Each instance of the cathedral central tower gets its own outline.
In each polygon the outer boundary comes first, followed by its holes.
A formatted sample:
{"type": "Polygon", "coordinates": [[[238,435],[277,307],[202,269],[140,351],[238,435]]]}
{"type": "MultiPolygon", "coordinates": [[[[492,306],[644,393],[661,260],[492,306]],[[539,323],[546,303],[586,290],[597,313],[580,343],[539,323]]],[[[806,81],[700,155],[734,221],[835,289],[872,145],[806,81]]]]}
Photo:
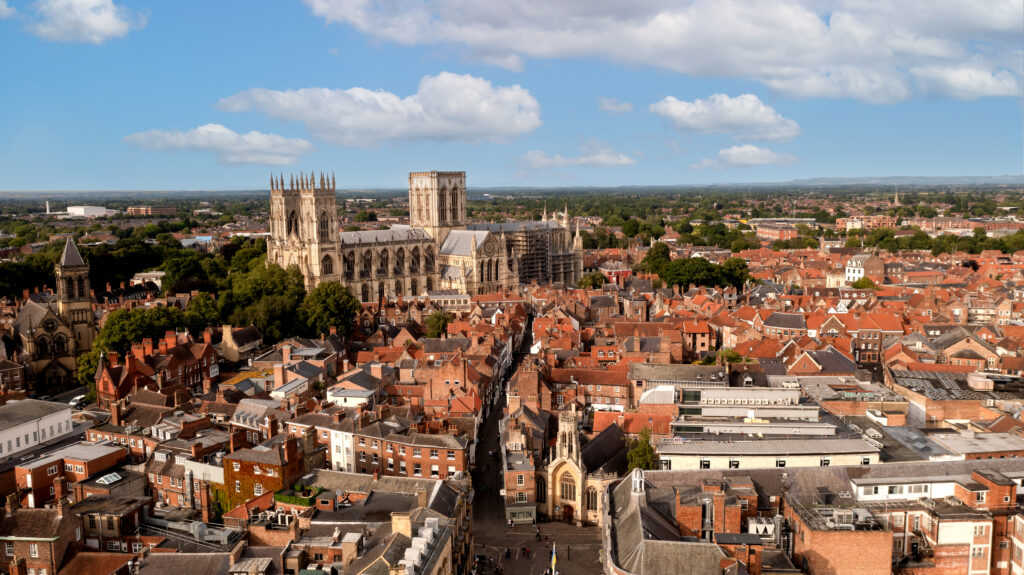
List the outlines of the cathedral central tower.
{"type": "Polygon", "coordinates": [[[461,228],[466,225],[466,172],[410,172],[409,179],[410,226],[424,228],[432,238],[440,244],[451,229],[461,228]]]}

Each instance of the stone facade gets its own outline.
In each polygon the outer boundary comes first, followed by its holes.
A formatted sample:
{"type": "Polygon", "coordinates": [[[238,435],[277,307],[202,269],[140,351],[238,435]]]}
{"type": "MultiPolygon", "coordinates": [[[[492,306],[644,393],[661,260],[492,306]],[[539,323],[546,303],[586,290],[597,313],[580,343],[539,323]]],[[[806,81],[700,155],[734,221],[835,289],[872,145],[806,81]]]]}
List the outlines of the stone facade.
{"type": "Polygon", "coordinates": [[[68,238],[61,258],[55,266],[57,288],[56,294],[47,292],[26,294],[27,301],[20,307],[13,325],[21,349],[15,358],[27,367],[26,374],[31,391],[38,395],[57,393],[76,385],[76,357],[89,351],[96,334],[89,277],[89,269],[72,240],[68,238]]]}
{"type": "Polygon", "coordinates": [[[410,225],[394,225],[389,230],[339,232],[334,177],[301,175],[285,184],[283,177],[271,178],[271,219],[267,261],[285,267],[297,265],[310,290],[323,281],[339,281],[364,302],[419,296],[442,289],[474,294],[501,291],[529,281],[574,283],[582,277],[581,240],[578,228],[573,238],[567,216],[549,220],[546,213],[542,221],[493,224],[469,224],[466,215],[466,172],[412,172],[409,177],[410,225]]]}

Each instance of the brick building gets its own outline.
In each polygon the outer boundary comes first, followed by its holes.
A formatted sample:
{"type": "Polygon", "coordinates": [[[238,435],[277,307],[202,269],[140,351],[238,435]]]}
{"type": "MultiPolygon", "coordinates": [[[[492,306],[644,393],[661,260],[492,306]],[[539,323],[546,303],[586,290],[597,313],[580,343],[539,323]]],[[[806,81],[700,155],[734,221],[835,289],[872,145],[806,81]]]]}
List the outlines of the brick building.
{"type": "Polygon", "coordinates": [[[16,484],[22,494],[22,503],[27,507],[41,507],[46,503],[56,498],[58,493],[70,494],[72,490],[72,483],[89,478],[123,463],[127,457],[126,450],[119,446],[88,443],[84,442],[64,447],[35,459],[19,463],[14,469],[16,484]]]}
{"type": "Polygon", "coordinates": [[[303,464],[302,439],[281,434],[274,437],[272,441],[250,448],[238,449],[223,458],[224,477],[224,485],[229,503],[229,508],[233,508],[253,498],[268,492],[276,492],[290,486],[304,473],[303,464]]]}
{"type": "Polygon", "coordinates": [[[20,508],[16,494],[8,494],[3,518],[0,518],[0,543],[3,547],[0,557],[0,571],[19,574],[54,575],[64,562],[69,547],[81,539],[80,522],[70,510],[70,503],[64,498],[51,508],[20,508]]]}

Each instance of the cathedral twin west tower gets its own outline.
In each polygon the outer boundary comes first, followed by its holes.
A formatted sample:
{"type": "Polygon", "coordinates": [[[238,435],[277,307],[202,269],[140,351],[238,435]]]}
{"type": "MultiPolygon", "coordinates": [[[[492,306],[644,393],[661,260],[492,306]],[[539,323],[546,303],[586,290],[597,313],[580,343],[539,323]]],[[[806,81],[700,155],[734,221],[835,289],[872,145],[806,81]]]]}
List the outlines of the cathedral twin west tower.
{"type": "Polygon", "coordinates": [[[582,276],[581,241],[577,225],[575,238],[570,230],[567,213],[549,220],[546,213],[541,221],[494,223],[468,223],[466,216],[466,172],[414,172],[409,174],[409,203],[410,225],[395,225],[387,230],[340,232],[333,176],[292,176],[286,185],[282,176],[271,180],[271,215],[268,260],[283,267],[298,265],[309,290],[324,281],[338,281],[365,303],[385,298],[421,296],[436,290],[454,290],[471,295],[500,291],[530,282],[575,284],[582,276]]]}

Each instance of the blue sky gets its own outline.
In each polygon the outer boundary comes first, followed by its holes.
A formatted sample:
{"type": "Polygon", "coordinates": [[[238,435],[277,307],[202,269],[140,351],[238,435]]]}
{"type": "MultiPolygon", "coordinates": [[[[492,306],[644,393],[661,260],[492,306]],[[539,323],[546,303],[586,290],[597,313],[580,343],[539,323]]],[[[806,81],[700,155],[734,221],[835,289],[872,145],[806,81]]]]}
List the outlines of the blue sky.
{"type": "Polygon", "coordinates": [[[404,187],[409,170],[467,170],[470,186],[685,184],[786,180],[795,178],[906,175],[939,176],[1021,174],[1023,153],[1021,108],[1024,8],[1018,0],[696,0],[689,2],[590,0],[495,2],[487,0],[420,0],[416,1],[320,0],[169,2],[115,0],[0,0],[0,190],[248,189],[266,186],[270,172],[335,171],[339,187],[404,187]]]}

